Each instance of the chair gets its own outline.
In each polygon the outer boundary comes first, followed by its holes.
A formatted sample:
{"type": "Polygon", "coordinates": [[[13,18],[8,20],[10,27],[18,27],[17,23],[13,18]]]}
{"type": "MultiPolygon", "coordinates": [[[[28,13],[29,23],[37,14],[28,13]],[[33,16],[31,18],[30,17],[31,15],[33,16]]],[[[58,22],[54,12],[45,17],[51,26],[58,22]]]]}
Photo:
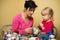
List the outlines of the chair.
{"type": "Polygon", "coordinates": [[[58,31],[56,27],[54,25],[53,32],[54,36],[55,34],[55,39],[57,37],[58,31]]]}
{"type": "Polygon", "coordinates": [[[10,27],[10,29],[12,25],[10,24],[5,24],[1,27],[0,32],[1,36],[2,34],[2,39],[4,35],[4,29],[10,27]]]}

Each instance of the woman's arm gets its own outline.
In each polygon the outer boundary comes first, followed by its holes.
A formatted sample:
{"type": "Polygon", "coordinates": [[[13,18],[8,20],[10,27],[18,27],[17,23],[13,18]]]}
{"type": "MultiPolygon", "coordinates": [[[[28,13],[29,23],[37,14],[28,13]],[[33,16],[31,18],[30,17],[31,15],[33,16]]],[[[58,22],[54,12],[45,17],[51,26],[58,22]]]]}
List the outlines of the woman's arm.
{"type": "Polygon", "coordinates": [[[12,32],[19,33],[18,28],[19,30],[19,24],[18,19],[19,18],[15,17],[12,22],[12,32]]]}

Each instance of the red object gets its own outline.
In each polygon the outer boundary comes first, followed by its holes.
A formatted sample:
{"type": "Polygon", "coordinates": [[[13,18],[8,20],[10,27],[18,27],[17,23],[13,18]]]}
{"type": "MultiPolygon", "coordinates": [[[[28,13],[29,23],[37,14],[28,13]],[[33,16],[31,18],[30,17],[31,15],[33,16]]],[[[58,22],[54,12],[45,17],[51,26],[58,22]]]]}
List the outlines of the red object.
{"type": "Polygon", "coordinates": [[[53,21],[45,22],[47,21],[42,21],[42,23],[45,29],[40,31],[45,32],[46,32],[46,34],[51,31],[52,31],[54,26],[53,21]]]}
{"type": "Polygon", "coordinates": [[[15,38],[14,40],[16,40],[15,38]]]}
{"type": "Polygon", "coordinates": [[[35,40],[39,40],[38,36],[35,40]]]}
{"type": "Polygon", "coordinates": [[[29,40],[29,38],[25,38],[24,40],[29,40]]]}

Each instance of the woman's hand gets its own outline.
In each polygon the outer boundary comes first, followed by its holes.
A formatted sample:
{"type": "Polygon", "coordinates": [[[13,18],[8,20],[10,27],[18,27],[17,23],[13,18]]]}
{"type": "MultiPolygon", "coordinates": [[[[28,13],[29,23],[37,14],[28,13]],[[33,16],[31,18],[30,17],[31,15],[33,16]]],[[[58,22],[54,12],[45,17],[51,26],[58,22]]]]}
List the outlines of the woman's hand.
{"type": "Polygon", "coordinates": [[[32,27],[28,28],[26,28],[25,31],[28,35],[31,31],[32,33],[32,27]]]}

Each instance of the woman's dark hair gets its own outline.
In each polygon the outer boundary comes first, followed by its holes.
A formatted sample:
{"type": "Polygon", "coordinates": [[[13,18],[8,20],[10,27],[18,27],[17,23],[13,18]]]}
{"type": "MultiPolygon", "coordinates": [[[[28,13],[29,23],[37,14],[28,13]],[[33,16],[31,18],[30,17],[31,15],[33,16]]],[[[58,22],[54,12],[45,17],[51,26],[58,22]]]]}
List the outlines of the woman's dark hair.
{"type": "Polygon", "coordinates": [[[26,9],[31,8],[29,9],[33,8],[36,8],[37,6],[34,1],[30,0],[26,0],[24,6],[26,9]]]}

